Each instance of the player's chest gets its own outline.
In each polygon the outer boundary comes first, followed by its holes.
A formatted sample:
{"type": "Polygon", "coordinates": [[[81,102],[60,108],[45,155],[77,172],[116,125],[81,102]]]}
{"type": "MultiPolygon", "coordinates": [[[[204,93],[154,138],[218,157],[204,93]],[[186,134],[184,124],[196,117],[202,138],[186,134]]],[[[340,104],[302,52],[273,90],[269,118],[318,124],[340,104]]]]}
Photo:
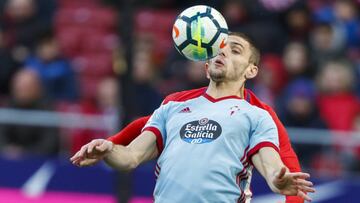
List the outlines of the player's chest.
{"type": "Polygon", "coordinates": [[[237,142],[242,142],[248,139],[251,127],[250,119],[245,110],[239,105],[233,105],[229,104],[227,105],[199,105],[195,106],[191,105],[185,105],[170,114],[166,126],[167,134],[168,138],[183,142],[192,144],[197,143],[211,143],[216,140],[232,141],[237,142]]]}

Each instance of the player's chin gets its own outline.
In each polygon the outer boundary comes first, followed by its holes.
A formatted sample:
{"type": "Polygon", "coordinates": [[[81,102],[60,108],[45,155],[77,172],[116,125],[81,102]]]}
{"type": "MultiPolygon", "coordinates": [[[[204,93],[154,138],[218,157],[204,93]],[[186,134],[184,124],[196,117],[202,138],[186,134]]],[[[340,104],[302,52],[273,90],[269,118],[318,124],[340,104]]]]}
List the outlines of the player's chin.
{"type": "Polygon", "coordinates": [[[227,75],[223,72],[219,72],[221,71],[217,72],[212,72],[210,75],[211,80],[215,82],[223,82],[225,79],[225,75],[227,75]]]}

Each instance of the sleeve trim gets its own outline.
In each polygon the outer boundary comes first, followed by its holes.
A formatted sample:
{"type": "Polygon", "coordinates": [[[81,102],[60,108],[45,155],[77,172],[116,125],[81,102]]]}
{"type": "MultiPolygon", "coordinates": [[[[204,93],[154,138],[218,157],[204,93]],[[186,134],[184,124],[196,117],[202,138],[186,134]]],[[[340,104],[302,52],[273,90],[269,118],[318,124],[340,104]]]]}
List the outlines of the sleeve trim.
{"type": "Polygon", "coordinates": [[[145,128],[144,127],[143,131],[150,131],[154,133],[156,137],[156,145],[158,150],[159,156],[163,150],[163,140],[162,135],[159,129],[155,127],[150,126],[145,128]]]}
{"type": "Polygon", "coordinates": [[[270,147],[274,149],[279,153],[279,149],[274,143],[267,141],[263,141],[265,142],[261,142],[256,145],[251,149],[248,151],[247,156],[249,161],[252,166],[253,164],[251,159],[253,155],[257,153],[260,149],[266,147],[270,147]]]}

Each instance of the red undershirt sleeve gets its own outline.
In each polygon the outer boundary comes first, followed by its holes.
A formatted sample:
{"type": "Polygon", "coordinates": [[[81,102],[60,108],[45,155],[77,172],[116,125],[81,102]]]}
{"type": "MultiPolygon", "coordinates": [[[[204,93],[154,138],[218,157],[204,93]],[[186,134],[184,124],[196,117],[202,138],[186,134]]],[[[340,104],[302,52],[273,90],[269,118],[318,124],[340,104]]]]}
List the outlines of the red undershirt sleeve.
{"type": "Polygon", "coordinates": [[[108,138],[108,140],[113,142],[115,144],[123,145],[125,146],[131,143],[136,137],[140,135],[143,128],[147,122],[149,120],[150,116],[144,116],[146,117],[141,117],[133,121],[120,131],[114,135],[108,138]]]}

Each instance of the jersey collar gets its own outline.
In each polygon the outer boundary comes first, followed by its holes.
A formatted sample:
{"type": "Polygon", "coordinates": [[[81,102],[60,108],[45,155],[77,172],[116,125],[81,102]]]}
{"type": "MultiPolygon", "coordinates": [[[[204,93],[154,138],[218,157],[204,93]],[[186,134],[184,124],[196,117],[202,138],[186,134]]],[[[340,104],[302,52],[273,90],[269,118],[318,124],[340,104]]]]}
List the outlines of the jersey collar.
{"type": "Polygon", "coordinates": [[[232,95],[233,96],[228,96],[217,98],[213,98],[213,97],[209,95],[205,92],[203,95],[206,99],[214,103],[217,102],[228,99],[237,99],[241,100],[244,99],[238,96],[232,95]]]}

